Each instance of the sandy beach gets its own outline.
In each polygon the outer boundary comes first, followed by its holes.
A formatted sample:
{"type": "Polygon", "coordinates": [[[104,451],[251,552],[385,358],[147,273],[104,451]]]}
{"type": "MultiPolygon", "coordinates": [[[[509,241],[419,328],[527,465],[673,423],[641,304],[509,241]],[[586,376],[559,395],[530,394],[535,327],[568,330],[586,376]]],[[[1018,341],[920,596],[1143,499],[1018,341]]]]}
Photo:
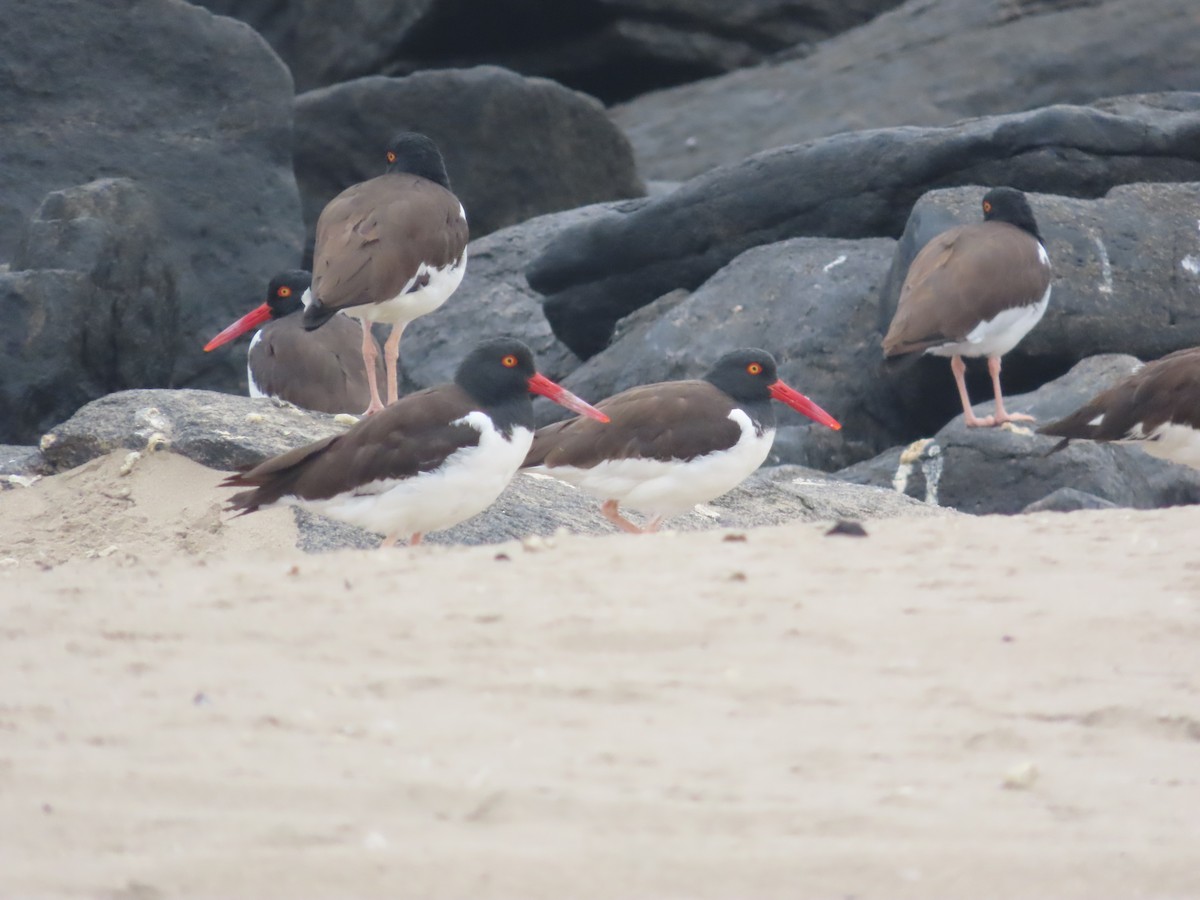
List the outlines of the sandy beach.
{"type": "Polygon", "coordinates": [[[1200,897],[1200,555],[1200,508],[868,521],[868,538],[826,537],[827,524],[650,536],[574,537],[490,546],[301,554],[287,509],[230,520],[220,510],[219,474],[166,452],[142,460],[122,476],[123,453],[1,494],[0,897],[9,898],[991,898],[1200,897]]]}

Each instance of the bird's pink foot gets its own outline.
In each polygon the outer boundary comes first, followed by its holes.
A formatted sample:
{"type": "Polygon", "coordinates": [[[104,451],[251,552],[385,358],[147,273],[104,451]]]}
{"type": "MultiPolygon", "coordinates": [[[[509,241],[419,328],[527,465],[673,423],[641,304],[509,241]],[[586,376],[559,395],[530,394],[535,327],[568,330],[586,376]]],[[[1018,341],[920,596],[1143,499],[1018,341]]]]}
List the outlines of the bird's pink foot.
{"type": "Polygon", "coordinates": [[[618,502],[614,500],[609,500],[602,503],[601,510],[603,516],[621,530],[625,532],[638,534],[643,533],[643,529],[631,522],[621,515],[618,509],[618,502]]]}

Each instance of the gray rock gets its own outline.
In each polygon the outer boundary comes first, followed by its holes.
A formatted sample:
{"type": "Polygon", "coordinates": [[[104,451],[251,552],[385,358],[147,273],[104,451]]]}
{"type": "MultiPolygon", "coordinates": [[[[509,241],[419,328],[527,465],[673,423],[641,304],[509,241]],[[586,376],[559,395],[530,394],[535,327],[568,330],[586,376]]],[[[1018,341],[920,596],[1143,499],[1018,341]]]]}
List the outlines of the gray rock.
{"type": "MultiPolygon", "coordinates": [[[[730,493],[692,512],[669,520],[666,529],[692,531],[716,528],[740,529],[796,521],[824,521],[952,514],[947,510],[918,502],[893,491],[852,484],[801,467],[787,466],[762,469],[730,493]]],[[[600,514],[598,501],[554,478],[521,473],[491,508],[474,518],[445,531],[426,536],[428,543],[481,545],[528,538],[550,538],[562,529],[579,534],[600,535],[618,533],[600,514]]],[[[308,552],[378,547],[381,536],[298,510],[295,515],[300,531],[297,547],[308,552]]]]}
{"type": "Polygon", "coordinates": [[[1055,490],[1043,498],[1028,505],[1023,509],[1021,513],[1052,512],[1070,512],[1082,510],[1094,510],[1118,508],[1116,504],[1092,494],[1069,487],[1063,487],[1055,490]]]}
{"type": "MultiPolygon", "coordinates": [[[[533,349],[539,370],[551,379],[560,380],[579,365],[579,359],[555,337],[542,313],[541,296],[528,286],[523,270],[548,240],[572,225],[618,214],[645,201],[633,200],[593,205],[537,217],[470,242],[468,274],[452,297],[439,309],[414,321],[406,328],[400,360],[408,391],[450,381],[461,359],[480,341],[501,334],[520,338],[533,349]]],[[[546,406],[560,409],[547,401],[546,406]]]]}
{"type": "Polygon", "coordinates": [[[547,77],[610,102],[651,90],[761,62],[784,48],[801,48],[864,21],[898,0],[740,0],[592,0],[539,3],[528,0],[496,0],[466,5],[446,0],[355,0],[351,9],[318,0],[292,0],[286,3],[264,3],[259,0],[202,0],[202,6],[243,19],[263,33],[291,68],[301,91],[370,74],[401,74],[419,70],[492,63],[531,75],[547,77]]]}
{"type": "Polygon", "coordinates": [[[242,19],[261,33],[291,69],[297,89],[301,91],[354,78],[381,72],[409,34],[422,23],[437,4],[435,0],[356,0],[348,6],[323,0],[293,0],[265,3],[260,0],[201,0],[200,5],[220,14],[242,19]]]}
{"type": "Polygon", "coordinates": [[[159,244],[178,296],[178,332],[182,337],[173,363],[173,384],[238,385],[245,364],[231,354],[203,355],[202,340],[243,312],[248,299],[260,298],[267,277],[299,262],[303,235],[291,158],[291,80],[286,68],[258,35],[246,25],[176,0],[46,0],[11,9],[0,32],[0,99],[4,161],[0,169],[0,259],[12,261],[25,224],[47,194],[101,178],[131,177],[148,194],[161,221],[159,244]]]}
{"type": "Polygon", "coordinates": [[[773,353],[780,364],[780,376],[840,420],[844,428],[839,433],[813,423],[779,404],[775,405],[780,428],[771,461],[799,463],[821,469],[835,469],[872,456],[895,443],[895,434],[882,428],[872,409],[884,403],[878,329],[880,288],[894,252],[894,242],[886,239],[855,241],[816,238],[799,238],[753,249],[734,259],[690,295],[666,295],[628,318],[640,321],[622,325],[624,335],[569,376],[564,384],[587,399],[601,399],[638,384],[699,377],[723,354],[738,347],[761,347],[773,353]]]}
{"type": "Polygon", "coordinates": [[[26,478],[41,475],[50,474],[50,468],[38,447],[21,445],[6,445],[0,444],[0,477],[16,476],[20,478],[26,478]]]}
{"type": "Polygon", "coordinates": [[[973,0],[910,0],[900,7],[818,46],[813,53],[642,96],[612,110],[614,118],[633,141],[641,171],[649,178],[687,178],[767,148],[800,143],[846,131],[906,125],[936,126],[972,117],[1026,110],[1061,103],[1087,103],[1099,97],[1138,92],[1200,89],[1200,70],[1194,57],[1200,31],[1192,0],[1111,0],[990,3],[973,0]]]}
{"type": "Polygon", "coordinates": [[[69,469],[117,449],[144,451],[171,450],[213,469],[229,471],[252,466],[269,457],[346,430],[350,421],[325,414],[310,412],[271,399],[246,397],[196,390],[133,390],[114,393],[90,403],[42,437],[41,450],[48,464],[57,472],[69,469]]]}
{"type": "Polygon", "coordinates": [[[767,152],[699,177],[625,215],[574,227],[555,239],[527,271],[530,285],[547,296],[546,313],[558,337],[584,359],[607,345],[614,322],[657,297],[677,288],[695,289],[715,271],[749,248],[798,236],[863,237],[900,235],[913,204],[931,187],[1008,184],[1029,191],[1098,197],[1120,183],[1200,180],[1200,94],[1170,101],[1128,102],[1118,113],[1068,105],[968,121],[948,128],[900,128],[843,134],[806,144],[767,152]]]}
{"type": "Polygon", "coordinates": [[[404,78],[368,77],[299,95],[295,102],[296,126],[295,168],[311,243],[316,220],[325,204],[346,187],[382,173],[384,148],[394,132],[403,128],[423,132],[439,144],[454,190],[466,209],[473,238],[538,215],[598,202],[639,196],[646,193],[634,166],[628,142],[594,99],[543,79],[524,77],[494,66],[423,72],[404,78]]]}
{"type": "Polygon", "coordinates": [[[13,258],[13,272],[0,275],[0,295],[10,315],[0,367],[0,440],[35,441],[45,428],[66,416],[88,400],[128,387],[169,384],[178,348],[178,298],[160,237],[161,223],[150,194],[129,179],[105,179],[48,195],[24,230],[13,258]]]}
{"type": "MultiPolygon", "coordinates": [[[[1045,382],[1088,356],[1123,352],[1147,360],[1200,343],[1200,238],[1196,225],[1200,199],[1200,183],[1117,185],[1102,199],[1086,200],[1032,193],[1030,199],[1054,267],[1052,297],[1045,317],[1004,361],[1003,377],[1006,388],[1018,393],[1045,382]]],[[[935,234],[961,222],[979,221],[983,188],[953,188],[929,192],[916,203],[901,239],[883,293],[880,327],[884,331],[896,308],[901,285],[915,255],[935,234]]],[[[901,369],[891,379],[906,421],[890,423],[906,439],[937,429],[961,410],[946,359],[927,357],[901,369]]],[[[982,363],[969,363],[969,385],[973,398],[991,396],[990,380],[982,363]]]]}
{"type": "MultiPolygon", "coordinates": [[[[1060,450],[1056,439],[1039,436],[1026,427],[966,428],[960,415],[930,439],[922,439],[905,448],[893,448],[875,459],[840,470],[838,476],[857,483],[891,487],[919,499],[974,514],[1017,513],[1061,487],[1071,487],[1122,507],[1151,508],[1200,502],[1200,471],[1159,460],[1135,448],[1076,440],[1060,450]]],[[[1129,356],[1099,356],[1082,361],[1064,376],[1028,394],[1005,399],[1010,411],[1030,413],[1042,422],[1068,413],[1097,392],[1127,376],[1139,361],[1129,356]]],[[[990,413],[995,404],[990,402],[973,407],[978,416],[990,413]]]]}

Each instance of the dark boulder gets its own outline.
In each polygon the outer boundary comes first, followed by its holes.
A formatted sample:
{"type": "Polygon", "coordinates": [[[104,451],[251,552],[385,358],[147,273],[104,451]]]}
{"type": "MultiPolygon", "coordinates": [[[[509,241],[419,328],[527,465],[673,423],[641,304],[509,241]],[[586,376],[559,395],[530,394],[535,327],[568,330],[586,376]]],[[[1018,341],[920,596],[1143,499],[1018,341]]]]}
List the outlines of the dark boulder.
{"type": "MultiPolygon", "coordinates": [[[[1058,439],[1039,436],[1027,427],[966,428],[960,415],[931,438],[923,439],[909,446],[893,448],[878,457],[837,472],[838,477],[858,483],[892,487],[915,498],[974,514],[1017,513],[1061,488],[1073,488],[1122,507],[1151,508],[1200,502],[1200,471],[1156,459],[1136,448],[1078,440],[1059,450],[1058,439]]],[[[1078,407],[1085,400],[1129,374],[1139,361],[1130,356],[1099,356],[1082,361],[1067,374],[1029,394],[1006,398],[1007,409],[1032,414],[1040,421],[1049,421],[1078,407]]],[[[973,406],[978,415],[988,415],[995,405],[990,402],[973,406]]]]}
{"type": "Polygon", "coordinates": [[[369,77],[301,94],[295,101],[296,133],[295,168],[311,243],[317,217],[330,199],[352,184],[383,173],[383,150],[393,133],[402,128],[422,132],[436,141],[444,157],[453,188],[466,208],[472,238],[542,214],[598,202],[640,196],[646,192],[636,172],[628,142],[594,99],[543,79],[527,78],[500,68],[486,66],[472,69],[423,72],[404,78],[369,77]]]}
{"type": "Polygon", "coordinates": [[[354,0],[352,15],[339,5],[315,0],[266,3],[249,0],[202,0],[201,5],[248,22],[260,31],[292,69],[300,91],[368,75],[397,75],[424,69],[495,64],[529,75],[546,77],[609,102],[758,63],[785,49],[793,55],[809,50],[811,44],[868,20],[899,0],[741,0],[737,3],[694,0],[556,0],[552,3],[529,0],[489,0],[470,4],[461,0],[354,0]]]}
{"type": "Polygon", "coordinates": [[[768,148],[794,144],[846,131],[906,125],[944,125],[969,117],[1001,114],[1063,103],[1088,103],[1099,98],[1128,93],[1200,89],[1195,49],[1200,42],[1200,20],[1193,0],[1029,0],[994,4],[977,0],[910,0],[860,27],[824,42],[813,53],[642,96],[612,110],[615,120],[631,138],[643,175],[658,179],[687,178],[768,148]]]}
{"type": "Polygon", "coordinates": [[[178,294],[179,351],[174,360],[172,382],[235,386],[241,376],[242,362],[227,355],[204,357],[202,341],[243,311],[248,299],[260,296],[267,276],[298,262],[302,236],[298,199],[291,167],[291,78],[267,44],[248,26],[176,0],[42,0],[10,11],[0,32],[0,121],[3,133],[3,164],[0,168],[0,259],[12,261],[26,221],[49,193],[101,178],[128,177],[146,191],[160,219],[159,245],[178,294]]]}
{"type": "Polygon", "coordinates": [[[553,241],[527,272],[530,285],[547,296],[546,314],[560,339],[582,357],[594,355],[607,344],[615,321],[675,288],[694,289],[732,258],[751,247],[799,236],[851,237],[899,236],[915,201],[931,188],[964,184],[1011,185],[1026,190],[1076,196],[1101,196],[1115,185],[1134,182],[1200,181],[1200,97],[1199,93],[1172,105],[1189,107],[1186,111],[1131,101],[1118,112],[1063,106],[969,121],[948,128],[901,128],[843,134],[806,144],[767,152],[696,178],[624,216],[577,226],[553,241]]]}
{"type": "MultiPolygon", "coordinates": [[[[1032,193],[1029,198],[1054,267],[1052,297],[1045,317],[1004,361],[1004,384],[1015,392],[1026,391],[1062,373],[1082,359],[1100,354],[1125,353],[1147,360],[1200,343],[1200,232],[1197,228],[1200,182],[1118,185],[1102,198],[1091,200],[1032,193]]],[[[927,193],[915,206],[899,243],[884,291],[879,328],[885,330],[895,310],[903,280],[916,253],[936,234],[956,224],[979,220],[982,188],[954,188],[927,193]]],[[[935,430],[960,410],[946,359],[926,357],[890,379],[907,422],[895,424],[897,433],[909,437],[935,430]]],[[[969,387],[974,398],[990,397],[990,381],[983,363],[969,363],[969,387]]]]}
{"type": "Polygon", "coordinates": [[[623,335],[565,379],[567,387],[593,401],[642,383],[700,377],[722,354],[740,347],[762,347],[777,357],[781,378],[810,397],[844,425],[839,433],[817,425],[776,403],[779,428],[772,460],[832,470],[871,456],[895,443],[894,434],[881,428],[872,410],[879,403],[881,359],[878,328],[880,289],[894,251],[894,242],[886,239],[855,241],[815,238],[799,238],[753,249],[735,258],[690,295],[670,296],[647,306],[632,317],[643,321],[622,326],[623,335]]]}
{"type": "MultiPolygon", "coordinates": [[[[552,237],[575,224],[613,215],[646,201],[635,199],[548,214],[496,231],[469,244],[469,274],[448,301],[437,310],[414,321],[406,328],[400,361],[407,392],[451,380],[460,361],[480,341],[500,335],[516,336],[533,348],[539,371],[558,381],[579,366],[579,359],[555,337],[542,313],[541,296],[530,288],[523,273],[529,262],[552,237]]],[[[548,401],[537,400],[552,409],[562,409],[548,401]]]]}
{"type": "Polygon", "coordinates": [[[45,428],[67,416],[84,403],[109,392],[135,386],[169,384],[178,345],[178,299],[156,206],[148,192],[129,179],[106,179],[48,195],[20,237],[12,262],[13,271],[0,274],[0,307],[8,311],[0,365],[0,440],[35,441],[45,428]]]}
{"type": "Polygon", "coordinates": [[[291,70],[298,92],[354,78],[381,73],[409,34],[439,3],[435,0],[355,0],[351,6],[320,0],[293,0],[265,3],[260,0],[200,0],[199,4],[216,13],[242,19],[263,35],[291,70]]]}

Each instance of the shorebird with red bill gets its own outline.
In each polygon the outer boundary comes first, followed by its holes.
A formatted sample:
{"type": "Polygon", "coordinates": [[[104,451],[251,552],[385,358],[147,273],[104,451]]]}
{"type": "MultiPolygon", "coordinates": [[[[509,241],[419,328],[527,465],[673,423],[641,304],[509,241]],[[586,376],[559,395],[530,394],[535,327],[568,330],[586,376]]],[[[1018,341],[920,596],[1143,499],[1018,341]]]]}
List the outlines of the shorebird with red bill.
{"type": "Polygon", "coordinates": [[[1172,353],[1142,366],[1126,378],[1099,394],[1073,413],[1038,429],[1038,433],[1063,438],[1060,447],[1075,439],[1122,443],[1141,447],[1147,454],[1200,469],[1200,348],[1191,348],[1172,353]]]}
{"type": "Polygon", "coordinates": [[[391,546],[402,536],[408,536],[410,545],[419,544],[424,533],[448,528],[483,511],[496,500],[518,470],[532,443],[535,425],[531,393],[539,394],[599,423],[608,421],[605,415],[536,371],[532,351],[520,341],[503,337],[485,342],[471,351],[459,365],[453,382],[410,394],[341,434],[287,452],[222,482],[221,486],[249,488],[230,497],[228,508],[246,513],[279,505],[293,505],[385,535],[383,546],[391,546]]]}
{"type": "MultiPolygon", "coordinates": [[[[248,387],[250,397],[273,397],[306,409],[328,413],[360,413],[370,400],[359,326],[344,316],[336,316],[318,331],[309,331],[302,326],[302,296],[310,285],[310,273],[295,269],[277,274],[269,283],[266,301],[216,335],[203,349],[210,352],[258,327],[247,352],[248,387]]],[[[383,375],[382,360],[376,360],[376,377],[383,375]]]]}
{"type": "Polygon", "coordinates": [[[1014,188],[1000,187],[989,190],[982,199],[983,221],[952,228],[934,237],[914,258],[901,289],[898,306],[882,346],[886,358],[921,353],[949,357],[967,426],[975,427],[1034,420],[1029,415],[1006,412],[1000,383],[1001,357],[1012,350],[1044,316],[1051,292],[1051,263],[1026,195],[1014,188]],[[977,418],[972,409],[965,382],[965,357],[986,357],[995,399],[995,415],[977,418]]]}
{"type": "Polygon", "coordinates": [[[361,320],[363,356],[371,398],[364,414],[371,415],[383,408],[374,367],[377,349],[370,328],[375,321],[392,325],[384,349],[388,404],[395,403],[399,395],[398,359],[401,336],[408,323],[440,307],[459,285],[465,272],[469,236],[465,210],[452,191],[442,156],[432,139],[413,132],[401,132],[386,148],[386,173],[346,189],[326,205],[317,221],[311,289],[305,296],[304,327],[318,329],[340,312],[361,320]]]}
{"type": "Polygon", "coordinates": [[[656,531],[664,520],[717,497],[736,487],[763,463],[774,441],[776,422],[772,400],[777,400],[826,427],[838,430],[842,426],[814,402],[779,379],[775,358],[765,350],[743,349],[724,355],[702,379],[665,382],[636,387],[612,396],[595,406],[612,421],[604,425],[579,417],[539,428],[522,468],[556,477],[602,500],[601,513],[621,530],[629,532],[656,531]],[[652,517],[644,529],[627,520],[619,510],[623,505],[652,517]]]}

